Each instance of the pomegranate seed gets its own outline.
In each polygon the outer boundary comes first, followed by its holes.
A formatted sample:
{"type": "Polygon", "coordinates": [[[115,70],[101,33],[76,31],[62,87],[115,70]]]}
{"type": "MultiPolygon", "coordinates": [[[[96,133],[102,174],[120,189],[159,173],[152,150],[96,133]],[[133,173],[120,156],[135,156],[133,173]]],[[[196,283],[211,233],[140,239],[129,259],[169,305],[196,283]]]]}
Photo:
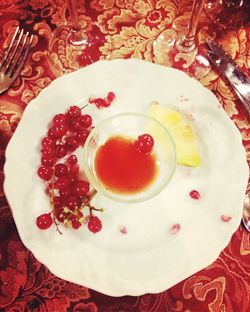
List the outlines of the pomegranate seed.
{"type": "Polygon", "coordinates": [[[192,199],[199,200],[201,197],[200,193],[196,190],[192,190],[189,194],[192,199]]]}
{"type": "Polygon", "coordinates": [[[127,230],[125,226],[121,226],[119,229],[120,233],[121,233],[125,235],[127,234],[127,230]]]}
{"type": "Polygon", "coordinates": [[[106,101],[107,102],[110,104],[114,101],[115,97],[116,97],[114,92],[109,92],[107,96],[106,101]]]}
{"type": "Polygon", "coordinates": [[[96,216],[91,216],[88,223],[88,228],[91,232],[95,233],[99,232],[102,228],[102,223],[100,219],[96,216]]]}
{"type": "Polygon", "coordinates": [[[98,109],[106,106],[107,104],[105,100],[101,98],[98,98],[94,99],[94,100],[89,103],[91,103],[95,104],[98,109]]]}
{"type": "Polygon", "coordinates": [[[36,224],[38,228],[43,230],[47,229],[52,225],[53,221],[51,215],[51,213],[47,213],[43,214],[37,217],[36,222],[36,224]]]}
{"type": "Polygon", "coordinates": [[[221,220],[224,222],[229,222],[232,218],[232,217],[224,215],[221,215],[221,220]]]}
{"type": "Polygon", "coordinates": [[[177,223],[173,225],[172,226],[170,230],[170,233],[174,235],[175,234],[177,234],[180,230],[181,227],[180,224],[177,223]]]}

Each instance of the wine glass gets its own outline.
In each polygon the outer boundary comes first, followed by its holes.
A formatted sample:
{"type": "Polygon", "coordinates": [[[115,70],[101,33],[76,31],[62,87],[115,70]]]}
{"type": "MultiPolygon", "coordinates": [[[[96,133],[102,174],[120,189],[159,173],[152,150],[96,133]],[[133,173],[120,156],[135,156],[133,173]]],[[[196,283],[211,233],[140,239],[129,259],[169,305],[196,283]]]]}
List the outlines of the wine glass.
{"type": "Polygon", "coordinates": [[[81,67],[92,63],[98,60],[98,48],[102,45],[103,41],[93,29],[93,33],[89,31],[90,25],[84,21],[80,20],[77,9],[76,0],[67,0],[67,3],[69,15],[66,24],[57,27],[52,33],[48,43],[48,49],[49,59],[56,69],[63,73],[71,72],[81,67]]]}
{"type": "Polygon", "coordinates": [[[250,22],[250,0],[210,0],[205,2],[204,10],[205,12],[211,20],[224,29],[236,29],[250,22]]]}
{"type": "Polygon", "coordinates": [[[199,17],[204,7],[205,0],[194,0],[193,3],[190,17],[188,23],[187,27],[187,31],[179,36],[176,36],[176,32],[173,30],[164,30],[156,39],[153,44],[154,58],[155,62],[169,65],[169,66],[178,68],[184,71],[191,76],[199,79],[205,76],[209,72],[210,68],[209,62],[205,55],[204,51],[198,48],[196,40],[196,34],[199,17]]]}

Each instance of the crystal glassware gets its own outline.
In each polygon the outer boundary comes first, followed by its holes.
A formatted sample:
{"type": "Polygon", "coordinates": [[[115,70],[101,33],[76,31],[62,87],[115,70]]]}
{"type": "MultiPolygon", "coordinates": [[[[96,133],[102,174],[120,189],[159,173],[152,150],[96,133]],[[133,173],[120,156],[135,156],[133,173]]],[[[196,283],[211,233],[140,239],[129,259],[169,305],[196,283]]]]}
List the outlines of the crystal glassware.
{"type": "Polygon", "coordinates": [[[212,21],[218,25],[225,29],[235,29],[239,28],[244,25],[250,23],[250,0],[206,0],[204,8],[205,12],[212,21]]]}
{"type": "Polygon", "coordinates": [[[67,0],[67,7],[69,15],[65,24],[59,26],[53,31],[49,40],[48,47],[49,59],[54,67],[61,72],[65,73],[73,71],[81,67],[92,63],[98,60],[98,57],[96,52],[102,43],[102,38],[99,37],[94,28],[95,24],[91,30],[90,24],[94,22],[81,19],[80,19],[77,8],[77,0],[67,0]]]}
{"type": "Polygon", "coordinates": [[[199,22],[199,17],[204,7],[205,0],[194,0],[193,3],[191,12],[187,27],[185,33],[176,36],[176,32],[167,30],[163,31],[156,39],[153,46],[154,54],[154,58],[155,62],[164,64],[166,62],[169,66],[177,68],[187,72],[189,75],[198,79],[203,77],[209,72],[210,68],[209,63],[202,50],[199,50],[197,43],[197,37],[196,39],[198,20],[199,22]]]}

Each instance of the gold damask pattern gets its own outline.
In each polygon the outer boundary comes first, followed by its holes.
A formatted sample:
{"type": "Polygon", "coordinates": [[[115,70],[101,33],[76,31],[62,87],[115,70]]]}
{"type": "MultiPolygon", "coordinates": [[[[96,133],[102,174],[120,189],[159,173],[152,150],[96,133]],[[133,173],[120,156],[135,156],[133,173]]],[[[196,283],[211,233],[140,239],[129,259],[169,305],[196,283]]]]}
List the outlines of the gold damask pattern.
{"type": "MultiPolygon", "coordinates": [[[[192,0],[107,0],[77,1],[81,24],[89,32],[100,38],[100,44],[94,52],[95,57],[90,59],[81,53],[74,55],[59,45],[58,52],[51,53],[48,42],[54,30],[68,20],[67,0],[1,0],[0,5],[0,56],[3,54],[9,43],[15,27],[20,23],[35,34],[33,43],[29,57],[21,75],[10,89],[0,97],[0,239],[5,242],[4,249],[0,243],[0,310],[7,311],[30,311],[37,306],[40,311],[127,311],[159,312],[163,311],[204,312],[246,312],[250,310],[250,236],[241,226],[233,236],[229,245],[215,262],[208,267],[161,294],[147,295],[136,298],[125,297],[117,299],[101,295],[85,288],[62,281],[51,274],[40,264],[31,255],[21,244],[16,232],[10,210],[7,205],[2,186],[4,177],[3,170],[5,148],[19,121],[25,108],[50,82],[64,73],[53,66],[53,58],[57,58],[68,65],[69,70],[73,70],[99,59],[130,58],[139,58],[167,66],[177,64],[165,50],[159,46],[157,53],[153,53],[154,42],[162,33],[166,39],[176,38],[185,30],[190,12],[192,0]],[[7,274],[16,275],[20,278],[17,283],[7,274]],[[18,259],[16,268],[12,262],[14,258],[18,259]],[[10,279],[13,283],[12,288],[7,285],[10,279]]],[[[227,31],[219,31],[203,12],[200,19],[197,37],[199,47],[203,49],[206,37],[216,38],[239,65],[250,73],[250,27],[227,31]]],[[[230,117],[240,130],[247,153],[247,158],[250,164],[250,121],[232,89],[215,71],[211,70],[199,82],[214,92],[230,117]]]]}

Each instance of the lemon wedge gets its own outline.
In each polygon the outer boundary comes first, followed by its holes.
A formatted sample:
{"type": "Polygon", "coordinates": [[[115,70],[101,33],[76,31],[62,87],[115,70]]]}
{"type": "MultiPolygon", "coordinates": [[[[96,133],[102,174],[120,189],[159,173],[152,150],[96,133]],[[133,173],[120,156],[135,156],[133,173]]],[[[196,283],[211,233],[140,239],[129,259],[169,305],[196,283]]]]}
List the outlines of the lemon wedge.
{"type": "Polygon", "coordinates": [[[155,102],[151,104],[150,116],[154,118],[163,124],[167,129],[171,135],[174,141],[176,148],[177,160],[177,164],[186,166],[195,167],[199,166],[201,163],[201,157],[199,153],[198,147],[197,140],[196,136],[185,115],[177,111],[170,109],[166,107],[155,102]]]}

